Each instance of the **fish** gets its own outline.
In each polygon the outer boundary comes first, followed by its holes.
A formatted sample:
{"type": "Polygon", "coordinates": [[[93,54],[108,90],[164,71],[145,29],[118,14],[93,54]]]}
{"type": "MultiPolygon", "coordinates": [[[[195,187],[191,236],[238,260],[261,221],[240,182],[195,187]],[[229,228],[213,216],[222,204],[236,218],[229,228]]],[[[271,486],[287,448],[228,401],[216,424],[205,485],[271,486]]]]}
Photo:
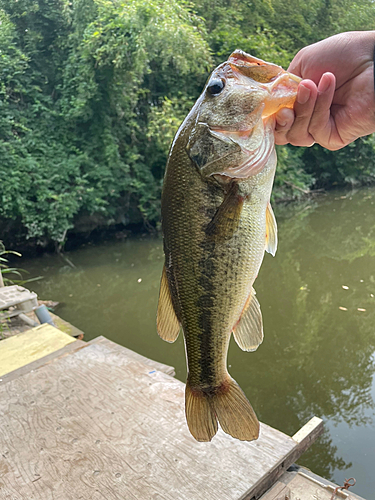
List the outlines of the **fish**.
{"type": "Polygon", "coordinates": [[[266,251],[275,256],[277,245],[277,227],[270,200],[276,165],[276,157],[274,141],[275,113],[282,107],[293,108],[300,79],[274,64],[263,61],[238,49],[212,72],[200,96],[176,133],[169,153],[163,185],[161,204],[163,241],[165,261],[162,273],[157,314],[157,333],[166,342],[174,342],[182,329],[184,336],[188,371],[185,394],[185,412],[187,424],[191,434],[197,441],[209,442],[218,431],[218,422],[224,432],[240,440],[250,441],[259,437],[259,421],[249,401],[240,387],[227,371],[227,354],[231,333],[240,348],[245,351],[255,351],[263,339],[263,325],[260,307],[253,285],[266,251]]]}

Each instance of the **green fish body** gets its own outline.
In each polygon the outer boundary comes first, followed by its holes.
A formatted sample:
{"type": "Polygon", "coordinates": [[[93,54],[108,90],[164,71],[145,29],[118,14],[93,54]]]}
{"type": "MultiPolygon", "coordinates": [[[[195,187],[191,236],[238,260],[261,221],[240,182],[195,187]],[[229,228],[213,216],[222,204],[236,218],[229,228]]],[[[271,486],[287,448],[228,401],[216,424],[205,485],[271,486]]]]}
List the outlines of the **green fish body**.
{"type": "Polygon", "coordinates": [[[209,441],[216,434],[219,422],[224,431],[241,440],[253,440],[259,436],[259,422],[247,398],[227,370],[227,354],[231,333],[242,350],[254,351],[263,340],[262,316],[253,286],[266,250],[274,254],[277,246],[276,222],[269,202],[276,166],[273,134],[274,122],[272,115],[282,106],[293,106],[298,81],[279,67],[259,60],[237,50],[228,60],[213,72],[201,96],[179,129],[171,148],[164,181],[162,199],[162,220],[165,260],[160,292],[157,323],[158,333],[165,340],[172,342],[177,338],[181,325],[184,333],[188,367],[188,376],[186,388],[186,418],[191,433],[198,441],[209,441]]]}

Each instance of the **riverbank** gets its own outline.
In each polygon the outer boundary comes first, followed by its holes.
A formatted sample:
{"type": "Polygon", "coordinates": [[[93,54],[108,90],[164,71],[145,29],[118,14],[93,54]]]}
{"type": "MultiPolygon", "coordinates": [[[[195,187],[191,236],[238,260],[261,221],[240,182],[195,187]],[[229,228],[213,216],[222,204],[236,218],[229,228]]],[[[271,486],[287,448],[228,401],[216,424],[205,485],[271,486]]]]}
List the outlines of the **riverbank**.
{"type": "MultiPolygon", "coordinates": [[[[46,253],[62,253],[74,251],[82,247],[108,242],[123,241],[127,239],[143,237],[144,238],[161,237],[161,222],[147,223],[141,219],[136,223],[130,224],[116,223],[107,221],[94,215],[90,217],[86,215],[81,219],[79,219],[74,227],[65,233],[63,242],[55,242],[46,238],[29,238],[21,225],[14,221],[5,221],[0,219],[0,234],[6,248],[16,250],[25,257],[38,257],[46,253]]],[[[301,207],[306,206],[328,195],[328,192],[323,189],[311,190],[305,190],[294,185],[292,189],[299,193],[299,197],[282,198],[281,195],[273,204],[274,210],[281,213],[289,210],[296,206],[301,207]]]]}

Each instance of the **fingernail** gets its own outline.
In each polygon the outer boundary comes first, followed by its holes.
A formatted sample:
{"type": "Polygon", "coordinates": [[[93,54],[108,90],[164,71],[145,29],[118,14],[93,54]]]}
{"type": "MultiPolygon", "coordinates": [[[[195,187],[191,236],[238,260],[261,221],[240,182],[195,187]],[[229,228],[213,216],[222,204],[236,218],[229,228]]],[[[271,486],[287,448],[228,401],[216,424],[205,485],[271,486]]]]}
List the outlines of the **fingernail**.
{"type": "Polygon", "coordinates": [[[305,104],[308,100],[310,96],[310,89],[301,84],[300,84],[298,88],[297,97],[297,102],[300,104],[305,104]]]}
{"type": "Polygon", "coordinates": [[[324,73],[321,78],[318,85],[318,92],[322,93],[326,91],[328,88],[330,84],[330,80],[326,75],[328,74],[324,73]]]}

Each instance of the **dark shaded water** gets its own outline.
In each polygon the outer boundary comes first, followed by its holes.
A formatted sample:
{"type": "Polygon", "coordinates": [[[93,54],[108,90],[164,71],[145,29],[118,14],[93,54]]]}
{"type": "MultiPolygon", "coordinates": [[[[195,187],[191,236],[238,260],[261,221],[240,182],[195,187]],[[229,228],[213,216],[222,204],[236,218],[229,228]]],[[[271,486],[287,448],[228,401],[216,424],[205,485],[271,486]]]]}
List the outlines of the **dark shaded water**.
{"type": "MultiPolygon", "coordinates": [[[[229,354],[230,372],[244,390],[262,421],[292,435],[314,414],[325,419],[325,436],[298,461],[321,475],[343,485],[344,478],[354,476],[358,482],[353,491],[369,499],[374,498],[375,484],[375,385],[374,381],[375,365],[375,189],[369,189],[351,193],[334,192],[320,199],[291,207],[274,207],[279,227],[279,247],[275,259],[267,254],[255,285],[263,313],[265,340],[255,353],[243,353],[232,341],[229,354]]],[[[61,257],[50,254],[38,259],[23,260],[22,266],[30,271],[32,276],[43,275],[45,279],[30,285],[41,297],[65,303],[57,313],[86,332],[86,341],[101,334],[144,355],[175,366],[178,378],[185,380],[185,358],[182,338],[172,345],[163,342],[156,334],[155,319],[160,275],[163,263],[161,239],[138,238],[86,247],[65,255],[76,267],[72,267],[61,257]]]]}

